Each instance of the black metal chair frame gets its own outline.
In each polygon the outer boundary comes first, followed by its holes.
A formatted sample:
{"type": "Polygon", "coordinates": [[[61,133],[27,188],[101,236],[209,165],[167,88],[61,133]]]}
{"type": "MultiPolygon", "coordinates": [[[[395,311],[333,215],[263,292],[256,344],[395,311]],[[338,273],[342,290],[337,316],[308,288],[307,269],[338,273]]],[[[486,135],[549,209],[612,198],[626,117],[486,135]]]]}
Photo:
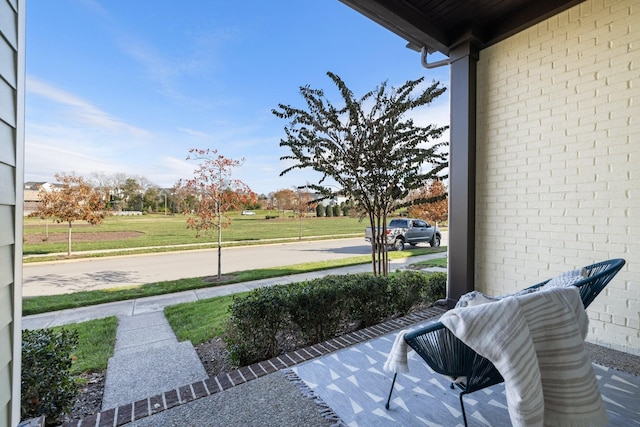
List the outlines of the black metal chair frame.
{"type": "MultiPolygon", "coordinates": [[[[452,378],[451,388],[459,387],[461,391],[459,397],[465,427],[468,425],[462,396],[505,381],[502,376],[491,362],[478,354],[460,340],[439,321],[412,332],[407,333],[404,338],[406,342],[435,372],[452,378]],[[464,381],[454,381],[453,379],[464,377],[464,381]]],[[[573,284],[578,288],[585,310],[596,297],[625,264],[625,259],[612,259],[586,266],[588,276],[573,284]]],[[[389,409],[391,397],[397,376],[395,372],[385,408],[389,409]]],[[[530,290],[538,289],[551,280],[550,279],[525,289],[530,290]]]]}

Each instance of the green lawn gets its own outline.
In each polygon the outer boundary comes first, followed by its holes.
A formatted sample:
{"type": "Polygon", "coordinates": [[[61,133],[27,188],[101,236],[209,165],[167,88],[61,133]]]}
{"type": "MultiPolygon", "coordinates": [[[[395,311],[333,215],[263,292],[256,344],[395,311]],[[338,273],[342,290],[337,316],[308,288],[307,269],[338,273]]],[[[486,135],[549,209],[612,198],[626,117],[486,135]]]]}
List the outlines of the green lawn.
{"type": "Polygon", "coordinates": [[[117,317],[115,316],[79,323],[51,328],[55,330],[65,329],[78,331],[78,345],[73,355],[74,362],[71,368],[71,375],[77,375],[87,372],[101,372],[106,371],[108,360],[113,354],[115,344],[117,323],[117,317]]]}
{"type": "MultiPolygon", "coordinates": [[[[133,287],[79,292],[68,294],[32,297],[23,297],[23,315],[29,315],[71,308],[81,307],[111,302],[165,294],[220,285],[289,275],[345,266],[369,263],[371,259],[369,255],[341,259],[309,263],[296,264],[284,267],[277,267],[244,271],[234,273],[224,276],[222,282],[206,282],[199,278],[191,278],[153,283],[133,287]]],[[[390,259],[395,259],[446,251],[446,247],[439,248],[416,248],[410,251],[396,252],[389,252],[390,259]]]]}
{"type": "MultiPolygon", "coordinates": [[[[185,341],[190,340],[194,346],[216,337],[222,336],[225,331],[229,317],[228,309],[231,304],[233,299],[233,295],[229,295],[187,303],[183,303],[166,307],[164,313],[179,341],[185,341]]],[[[247,292],[234,295],[245,295],[247,292]]]]}
{"type": "MultiPolygon", "coordinates": [[[[186,228],[186,217],[181,215],[170,216],[158,215],[143,215],[139,216],[108,216],[100,225],[92,226],[80,221],[72,224],[72,251],[79,251],[132,248],[217,242],[217,238],[208,237],[196,238],[195,231],[186,228]],[[80,241],[80,233],[94,233],[97,232],[137,232],[136,237],[87,242],[80,241]]],[[[289,216],[285,218],[265,219],[265,215],[275,215],[276,211],[258,211],[252,216],[242,216],[238,213],[231,214],[232,220],[230,227],[223,230],[222,237],[223,242],[242,242],[249,243],[267,239],[279,239],[298,238],[300,234],[300,220],[289,216]]],[[[66,240],[56,243],[54,237],[66,238],[67,224],[56,224],[37,218],[25,218],[24,232],[26,240],[23,249],[24,255],[45,254],[67,252],[66,240]],[[47,241],[47,227],[49,236],[47,241]]],[[[306,238],[319,236],[364,235],[365,223],[350,217],[335,217],[323,218],[309,217],[302,220],[302,237],[306,238]]]]}
{"type": "Polygon", "coordinates": [[[424,268],[435,267],[443,267],[443,268],[447,266],[447,258],[445,257],[446,258],[441,258],[417,262],[413,265],[419,266],[424,268]]]}

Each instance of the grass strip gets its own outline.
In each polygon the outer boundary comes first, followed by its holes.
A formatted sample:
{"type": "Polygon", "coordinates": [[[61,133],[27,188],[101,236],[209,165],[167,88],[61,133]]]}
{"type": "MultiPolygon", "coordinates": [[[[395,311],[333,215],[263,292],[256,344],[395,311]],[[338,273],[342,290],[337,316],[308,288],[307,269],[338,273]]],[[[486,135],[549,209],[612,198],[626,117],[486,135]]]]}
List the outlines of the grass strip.
{"type": "MultiPolygon", "coordinates": [[[[206,281],[201,278],[191,278],[159,282],[132,287],[87,291],[57,295],[30,297],[23,298],[23,315],[30,315],[54,311],[146,297],[243,282],[335,268],[370,263],[371,259],[369,255],[319,262],[296,264],[290,266],[241,271],[223,276],[223,280],[214,282],[206,281]]],[[[416,248],[410,251],[394,252],[389,253],[389,259],[397,259],[446,251],[446,247],[438,248],[416,248]]]]}
{"type": "Polygon", "coordinates": [[[444,258],[440,258],[429,260],[422,261],[414,263],[413,265],[422,268],[440,267],[444,268],[447,267],[447,259],[445,256],[444,258]]]}
{"type": "Polygon", "coordinates": [[[239,296],[247,294],[249,292],[244,292],[238,294],[223,296],[165,307],[164,313],[179,341],[185,341],[190,340],[194,346],[207,341],[215,337],[220,337],[226,330],[229,317],[229,313],[228,309],[232,302],[234,296],[239,296]]]}
{"type": "Polygon", "coordinates": [[[78,345],[73,355],[74,361],[70,371],[71,375],[80,375],[81,373],[102,372],[106,371],[109,358],[113,356],[114,348],[116,339],[117,317],[110,317],[62,326],[53,327],[52,330],[76,330],[78,333],[78,345]]]}

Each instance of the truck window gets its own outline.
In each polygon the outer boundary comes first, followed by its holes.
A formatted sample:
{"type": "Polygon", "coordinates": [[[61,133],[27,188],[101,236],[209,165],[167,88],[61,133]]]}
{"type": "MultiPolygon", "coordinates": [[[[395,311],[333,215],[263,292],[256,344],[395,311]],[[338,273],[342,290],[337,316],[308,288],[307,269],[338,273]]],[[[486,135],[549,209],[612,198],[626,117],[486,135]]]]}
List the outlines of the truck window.
{"type": "Polygon", "coordinates": [[[388,226],[388,228],[407,228],[408,226],[407,222],[406,220],[394,219],[395,220],[391,220],[388,226]]]}

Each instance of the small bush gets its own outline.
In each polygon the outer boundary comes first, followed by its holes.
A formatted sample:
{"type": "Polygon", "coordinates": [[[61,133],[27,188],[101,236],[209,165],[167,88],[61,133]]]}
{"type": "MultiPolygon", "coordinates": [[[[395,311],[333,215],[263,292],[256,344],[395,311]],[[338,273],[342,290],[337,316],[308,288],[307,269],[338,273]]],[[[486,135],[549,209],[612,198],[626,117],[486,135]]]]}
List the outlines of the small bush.
{"type": "Polygon", "coordinates": [[[374,276],[367,274],[355,274],[357,275],[343,276],[343,280],[348,280],[344,287],[346,296],[350,303],[350,321],[359,324],[359,326],[364,328],[374,325],[392,314],[392,308],[390,302],[390,294],[388,290],[389,279],[384,277],[374,276]]]}
{"type": "Polygon", "coordinates": [[[286,303],[284,298],[285,292],[282,286],[258,288],[243,297],[234,296],[229,310],[231,314],[229,322],[229,327],[225,338],[232,360],[240,366],[246,365],[258,360],[268,359],[278,354],[278,345],[277,336],[286,320],[286,303]]]}
{"type": "Polygon", "coordinates": [[[322,204],[318,203],[316,207],[316,217],[324,217],[325,215],[325,208],[322,204]]]}
{"type": "Polygon", "coordinates": [[[340,212],[341,210],[339,205],[334,205],[332,209],[333,211],[333,216],[336,217],[340,216],[340,212]]]}
{"type": "Polygon", "coordinates": [[[325,213],[326,217],[332,217],[333,215],[333,207],[329,205],[327,205],[325,209],[325,213]]]}
{"type": "Polygon", "coordinates": [[[330,276],[325,278],[304,282],[300,284],[296,283],[287,286],[287,304],[288,312],[292,322],[298,326],[305,340],[304,344],[312,344],[328,340],[336,335],[343,320],[347,309],[345,302],[343,288],[337,276],[330,276]]]}
{"type": "Polygon", "coordinates": [[[41,329],[39,330],[23,330],[22,339],[21,419],[34,418],[44,414],[48,423],[55,423],[61,420],[62,416],[70,410],[77,392],[77,388],[73,378],[70,374],[70,369],[73,363],[72,354],[78,343],[78,331],[63,330],[56,332],[50,329],[41,329]]]}
{"type": "Polygon", "coordinates": [[[436,301],[445,298],[446,294],[447,274],[443,272],[437,272],[426,275],[426,284],[423,288],[421,293],[422,301],[427,304],[431,304],[436,301]]]}

